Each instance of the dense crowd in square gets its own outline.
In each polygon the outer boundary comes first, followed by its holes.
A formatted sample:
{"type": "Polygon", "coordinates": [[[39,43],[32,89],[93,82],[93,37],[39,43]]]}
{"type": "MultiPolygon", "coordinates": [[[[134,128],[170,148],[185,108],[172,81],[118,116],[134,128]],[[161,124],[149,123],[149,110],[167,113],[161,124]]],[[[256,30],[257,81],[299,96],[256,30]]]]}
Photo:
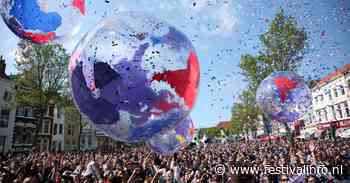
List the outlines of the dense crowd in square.
{"type": "Polygon", "coordinates": [[[154,183],[193,183],[250,182],[327,182],[350,182],[350,145],[349,140],[339,139],[335,141],[327,140],[296,140],[293,144],[284,140],[273,142],[262,142],[246,141],[217,143],[208,143],[190,146],[171,156],[159,156],[145,146],[133,147],[121,147],[109,152],[54,152],[9,153],[1,156],[1,180],[5,183],[37,183],[41,182],[48,183],[129,183],[135,182],[154,183]],[[323,166],[330,168],[342,165],[342,174],[282,175],[268,175],[261,172],[257,174],[234,174],[229,171],[219,175],[215,169],[217,165],[224,165],[228,171],[229,167],[243,166],[248,167],[284,166],[299,167],[306,165],[314,167],[323,166]]]}

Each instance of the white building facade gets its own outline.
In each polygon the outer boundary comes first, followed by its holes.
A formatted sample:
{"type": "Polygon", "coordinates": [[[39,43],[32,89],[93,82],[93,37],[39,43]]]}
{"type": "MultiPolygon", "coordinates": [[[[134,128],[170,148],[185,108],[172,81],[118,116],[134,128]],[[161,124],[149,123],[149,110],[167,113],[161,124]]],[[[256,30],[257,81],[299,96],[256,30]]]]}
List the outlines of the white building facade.
{"type": "Polygon", "coordinates": [[[5,60],[1,59],[0,62],[0,153],[5,153],[9,151],[12,147],[13,134],[14,128],[15,116],[16,112],[15,108],[11,105],[13,101],[14,96],[13,91],[13,84],[9,77],[5,74],[5,69],[6,67],[5,60]]]}
{"type": "Polygon", "coordinates": [[[332,127],[339,129],[346,128],[350,128],[350,64],[348,64],[333,72],[319,81],[316,86],[312,88],[312,114],[310,113],[304,116],[305,128],[317,128],[319,133],[326,131],[332,127]]]}
{"type": "Polygon", "coordinates": [[[80,150],[86,151],[91,150],[95,150],[97,147],[97,142],[96,131],[91,125],[86,117],[82,117],[83,124],[85,124],[82,130],[80,137],[80,150]]]}
{"type": "Polygon", "coordinates": [[[64,107],[59,105],[55,105],[54,114],[52,140],[52,145],[51,149],[54,151],[63,151],[64,149],[64,134],[65,129],[64,126],[65,118],[64,107]]]}

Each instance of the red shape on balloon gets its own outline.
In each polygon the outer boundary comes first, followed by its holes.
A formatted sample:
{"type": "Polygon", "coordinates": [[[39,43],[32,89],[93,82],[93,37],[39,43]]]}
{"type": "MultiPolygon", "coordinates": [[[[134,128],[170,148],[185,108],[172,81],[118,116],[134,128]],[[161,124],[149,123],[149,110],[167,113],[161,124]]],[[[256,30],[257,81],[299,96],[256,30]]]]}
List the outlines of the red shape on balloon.
{"type": "Polygon", "coordinates": [[[162,73],[155,74],[152,79],[153,82],[155,80],[160,81],[164,81],[168,83],[171,87],[175,89],[176,93],[180,96],[185,99],[185,103],[190,109],[193,107],[197,93],[197,89],[199,82],[200,75],[199,64],[196,54],[194,52],[190,52],[190,54],[187,63],[187,67],[188,68],[179,70],[171,71],[166,71],[162,73]]]}
{"type": "Polygon", "coordinates": [[[297,86],[297,83],[292,80],[291,81],[288,77],[282,76],[275,78],[274,82],[278,89],[280,94],[280,98],[282,103],[285,103],[285,101],[287,97],[288,92],[293,89],[297,86]]]}
{"type": "Polygon", "coordinates": [[[46,34],[42,34],[29,32],[25,32],[23,33],[24,37],[25,37],[32,41],[36,43],[42,43],[40,44],[46,43],[54,39],[55,35],[55,33],[53,32],[49,32],[46,34]]]}
{"type": "Polygon", "coordinates": [[[73,0],[72,5],[74,7],[78,8],[82,15],[85,15],[85,0],[73,0]]]}
{"type": "Polygon", "coordinates": [[[161,112],[152,112],[152,114],[160,116],[164,111],[165,113],[169,111],[174,108],[179,108],[179,105],[175,103],[175,104],[173,103],[163,102],[159,102],[155,104],[155,106],[156,108],[161,110],[161,112]]]}

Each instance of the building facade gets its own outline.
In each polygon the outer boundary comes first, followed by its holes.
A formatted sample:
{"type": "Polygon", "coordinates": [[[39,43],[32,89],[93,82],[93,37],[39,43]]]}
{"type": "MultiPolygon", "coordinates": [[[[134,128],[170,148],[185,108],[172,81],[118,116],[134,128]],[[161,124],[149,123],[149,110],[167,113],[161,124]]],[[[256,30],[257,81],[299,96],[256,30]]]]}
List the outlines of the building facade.
{"type": "Polygon", "coordinates": [[[64,121],[65,119],[64,126],[64,149],[68,151],[79,150],[79,141],[80,129],[81,117],[78,111],[75,110],[70,107],[66,107],[68,108],[64,108],[65,114],[65,116],[64,121]]]}
{"type": "Polygon", "coordinates": [[[97,130],[96,133],[97,146],[97,150],[102,151],[111,151],[118,148],[124,142],[121,142],[117,141],[106,135],[105,134],[105,133],[99,130],[97,130]]]}
{"type": "MultiPolygon", "coordinates": [[[[39,133],[38,131],[37,141],[35,149],[39,151],[49,151],[51,147],[50,147],[52,144],[52,135],[53,130],[54,112],[55,106],[54,104],[50,104],[47,108],[46,112],[44,115],[41,123],[38,123],[39,133]]],[[[36,116],[38,117],[38,115],[36,112],[36,116]]]]}
{"type": "Polygon", "coordinates": [[[341,68],[336,70],[320,80],[312,89],[312,112],[307,114],[304,118],[305,128],[312,128],[317,129],[317,133],[321,135],[325,133],[331,129],[337,129],[350,128],[350,63],[341,68]]]}
{"type": "Polygon", "coordinates": [[[10,76],[7,76],[5,72],[6,66],[5,61],[1,56],[0,61],[0,153],[5,153],[7,152],[11,149],[12,145],[13,133],[14,129],[15,113],[15,109],[13,106],[13,100],[14,96],[13,91],[13,84],[9,77],[10,76]]]}
{"type": "Polygon", "coordinates": [[[52,145],[51,150],[54,151],[61,151],[65,150],[65,144],[64,146],[65,140],[64,142],[65,128],[65,116],[64,107],[60,105],[55,105],[54,112],[53,126],[52,137],[52,145]]]}
{"type": "Polygon", "coordinates": [[[89,122],[89,119],[85,118],[87,117],[82,117],[82,121],[83,127],[80,136],[80,150],[86,151],[90,150],[94,150],[97,148],[97,144],[96,131],[89,122]]]}
{"type": "Polygon", "coordinates": [[[20,152],[25,151],[29,151],[33,150],[33,145],[34,137],[36,129],[37,120],[34,116],[33,112],[33,108],[30,106],[17,106],[16,111],[15,124],[13,141],[13,145],[12,147],[13,151],[20,152]]]}

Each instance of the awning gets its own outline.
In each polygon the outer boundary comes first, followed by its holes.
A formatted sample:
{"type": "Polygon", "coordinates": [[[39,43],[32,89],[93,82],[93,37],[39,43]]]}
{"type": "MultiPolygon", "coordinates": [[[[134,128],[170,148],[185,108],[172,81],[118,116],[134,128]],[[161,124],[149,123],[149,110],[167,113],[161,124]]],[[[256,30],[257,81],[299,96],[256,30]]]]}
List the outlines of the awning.
{"type": "Polygon", "coordinates": [[[338,128],[336,131],[336,135],[337,137],[341,137],[341,134],[346,130],[348,129],[345,128],[338,128]]]}
{"type": "Polygon", "coordinates": [[[315,133],[314,132],[314,137],[318,138],[322,136],[322,134],[326,132],[328,129],[326,128],[320,128],[322,129],[317,129],[315,133]]]}
{"type": "Polygon", "coordinates": [[[306,139],[311,137],[316,133],[317,129],[318,128],[307,128],[301,131],[301,136],[300,134],[299,138],[304,138],[306,139]]]}
{"type": "Polygon", "coordinates": [[[265,142],[271,140],[272,141],[279,140],[281,137],[274,135],[269,135],[271,136],[266,135],[264,136],[259,137],[259,139],[261,142],[265,142]]]}
{"type": "Polygon", "coordinates": [[[348,129],[344,130],[341,134],[340,132],[339,137],[346,138],[350,138],[350,129],[348,129]]]}

